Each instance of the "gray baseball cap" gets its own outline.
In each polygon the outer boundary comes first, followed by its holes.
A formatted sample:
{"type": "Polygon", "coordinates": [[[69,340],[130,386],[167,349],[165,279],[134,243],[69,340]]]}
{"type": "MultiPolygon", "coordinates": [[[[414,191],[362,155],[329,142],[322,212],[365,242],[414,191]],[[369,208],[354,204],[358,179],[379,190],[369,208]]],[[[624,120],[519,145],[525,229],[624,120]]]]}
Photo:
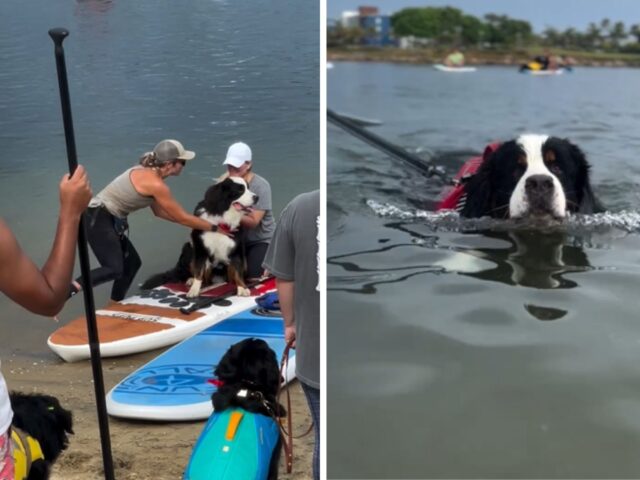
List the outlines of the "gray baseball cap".
{"type": "Polygon", "coordinates": [[[160,142],[154,147],[153,152],[155,154],[157,161],[161,164],[177,160],[192,160],[195,156],[195,152],[186,150],[178,140],[167,139],[160,142]]]}

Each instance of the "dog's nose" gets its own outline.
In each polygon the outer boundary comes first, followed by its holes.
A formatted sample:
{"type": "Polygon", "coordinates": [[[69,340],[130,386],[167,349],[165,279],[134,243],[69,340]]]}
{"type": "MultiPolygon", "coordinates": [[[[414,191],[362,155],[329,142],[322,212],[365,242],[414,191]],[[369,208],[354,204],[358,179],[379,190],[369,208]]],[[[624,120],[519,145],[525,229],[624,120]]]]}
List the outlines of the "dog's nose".
{"type": "Polygon", "coordinates": [[[531,176],[526,179],[525,186],[525,191],[529,194],[545,195],[552,192],[554,187],[553,179],[549,175],[541,174],[537,174],[531,176]]]}

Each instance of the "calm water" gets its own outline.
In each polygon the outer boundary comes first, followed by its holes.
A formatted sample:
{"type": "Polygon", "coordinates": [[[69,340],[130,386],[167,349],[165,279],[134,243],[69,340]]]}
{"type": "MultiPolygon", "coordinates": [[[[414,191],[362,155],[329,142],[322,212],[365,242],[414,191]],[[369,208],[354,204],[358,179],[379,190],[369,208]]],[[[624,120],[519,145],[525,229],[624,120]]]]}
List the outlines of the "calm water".
{"type": "Polygon", "coordinates": [[[338,63],[328,73],[328,105],[335,110],[384,121],[374,132],[453,171],[491,140],[511,138],[522,132],[546,133],[570,138],[583,148],[592,164],[595,190],[611,212],[605,215],[575,218],[558,228],[541,231],[508,228],[461,228],[458,218],[430,213],[443,186],[330,125],[328,133],[328,256],[328,464],[331,478],[601,478],[640,477],[640,322],[638,292],[640,281],[640,162],[639,70],[578,69],[572,74],[550,78],[524,76],[509,68],[483,68],[473,75],[450,75],[422,66],[338,63]]]}
{"type": "MultiPolygon", "coordinates": [[[[177,138],[198,155],[188,166],[180,177],[167,180],[177,200],[190,211],[213,179],[224,171],[220,166],[229,144],[241,139],[253,147],[255,171],[271,181],[275,214],[296,194],[319,187],[319,7],[317,1],[278,0],[273,2],[210,0],[175,2],[96,0],[37,0],[33,1],[3,0],[0,6],[0,140],[4,149],[0,163],[0,215],[9,223],[27,252],[40,264],[46,259],[55,229],[57,210],[57,184],[67,165],[52,42],[47,33],[50,27],[65,26],[72,33],[64,42],[79,160],[87,167],[95,193],[163,138],[177,138]]],[[[136,281],[172,265],[189,230],[154,218],[148,212],[139,212],[130,217],[131,237],[144,262],[136,281]]],[[[0,347],[4,358],[10,352],[22,355],[50,355],[44,340],[56,326],[40,318],[29,316],[0,296],[0,347]]],[[[82,299],[74,300],[65,309],[61,318],[66,321],[81,311],[82,299]]],[[[110,286],[97,290],[97,305],[106,302],[110,286]]]]}

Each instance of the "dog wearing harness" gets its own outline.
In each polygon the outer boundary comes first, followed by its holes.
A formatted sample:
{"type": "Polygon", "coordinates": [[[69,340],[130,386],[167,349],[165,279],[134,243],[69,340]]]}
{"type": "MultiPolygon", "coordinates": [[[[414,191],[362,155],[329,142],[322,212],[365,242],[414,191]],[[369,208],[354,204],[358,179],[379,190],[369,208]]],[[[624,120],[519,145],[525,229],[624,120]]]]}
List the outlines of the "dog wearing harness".
{"type": "Polygon", "coordinates": [[[286,414],[284,407],[277,402],[276,397],[281,378],[276,355],[263,340],[250,338],[233,345],[224,355],[214,370],[216,379],[211,382],[218,387],[212,396],[214,412],[209,419],[194,448],[184,476],[184,480],[203,480],[207,479],[228,480],[246,479],[265,480],[276,480],[278,475],[278,467],[282,444],[278,419],[286,414]]]}
{"type": "Polygon", "coordinates": [[[11,392],[10,397],[14,414],[11,432],[16,480],[45,480],[49,478],[51,467],[60,454],[68,445],[68,435],[73,433],[72,426],[72,413],[62,407],[56,398],[48,395],[11,392]]]}
{"type": "Polygon", "coordinates": [[[11,438],[13,445],[13,453],[15,476],[15,480],[25,480],[31,477],[29,473],[34,462],[40,460],[44,461],[45,457],[38,441],[18,428],[12,427],[11,434],[11,438]]]}

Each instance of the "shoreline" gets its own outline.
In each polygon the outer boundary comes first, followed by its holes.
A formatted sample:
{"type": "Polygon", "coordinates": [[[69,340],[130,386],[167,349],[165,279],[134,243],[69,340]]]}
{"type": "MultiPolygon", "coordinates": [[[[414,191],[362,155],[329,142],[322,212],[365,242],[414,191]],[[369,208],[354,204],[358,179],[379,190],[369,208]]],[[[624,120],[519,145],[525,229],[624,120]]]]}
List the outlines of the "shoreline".
{"type": "MultiPolygon", "coordinates": [[[[53,466],[51,480],[103,480],[102,457],[91,365],[89,361],[66,363],[58,359],[25,358],[17,355],[4,357],[2,364],[2,371],[9,389],[29,393],[45,393],[57,397],[64,408],[72,410],[74,435],[71,435],[68,449],[64,451],[53,466]]],[[[167,423],[125,420],[109,417],[109,425],[115,476],[120,480],[173,480],[181,478],[193,447],[206,421],[173,422],[167,423]]],[[[102,359],[105,388],[106,393],[127,375],[159,354],[159,350],[118,358],[102,359]]],[[[292,473],[287,476],[283,453],[281,457],[279,477],[283,479],[310,480],[314,438],[312,433],[294,442],[294,460],[292,473]]],[[[291,392],[294,432],[305,432],[311,421],[305,397],[298,381],[294,381],[289,387],[291,392]]]]}
{"type": "MultiPolygon", "coordinates": [[[[441,63],[447,52],[445,49],[425,48],[403,49],[392,47],[377,48],[371,47],[349,46],[351,47],[327,47],[327,61],[336,62],[344,61],[359,62],[371,62],[431,65],[441,63]]],[[[541,50],[489,51],[467,49],[465,53],[465,65],[472,66],[511,66],[518,67],[522,64],[527,62],[537,54],[541,54],[541,50]]],[[[634,54],[618,54],[565,51],[559,50],[552,53],[571,57],[576,61],[572,66],[578,67],[633,68],[640,68],[640,55],[634,54]]]]}

